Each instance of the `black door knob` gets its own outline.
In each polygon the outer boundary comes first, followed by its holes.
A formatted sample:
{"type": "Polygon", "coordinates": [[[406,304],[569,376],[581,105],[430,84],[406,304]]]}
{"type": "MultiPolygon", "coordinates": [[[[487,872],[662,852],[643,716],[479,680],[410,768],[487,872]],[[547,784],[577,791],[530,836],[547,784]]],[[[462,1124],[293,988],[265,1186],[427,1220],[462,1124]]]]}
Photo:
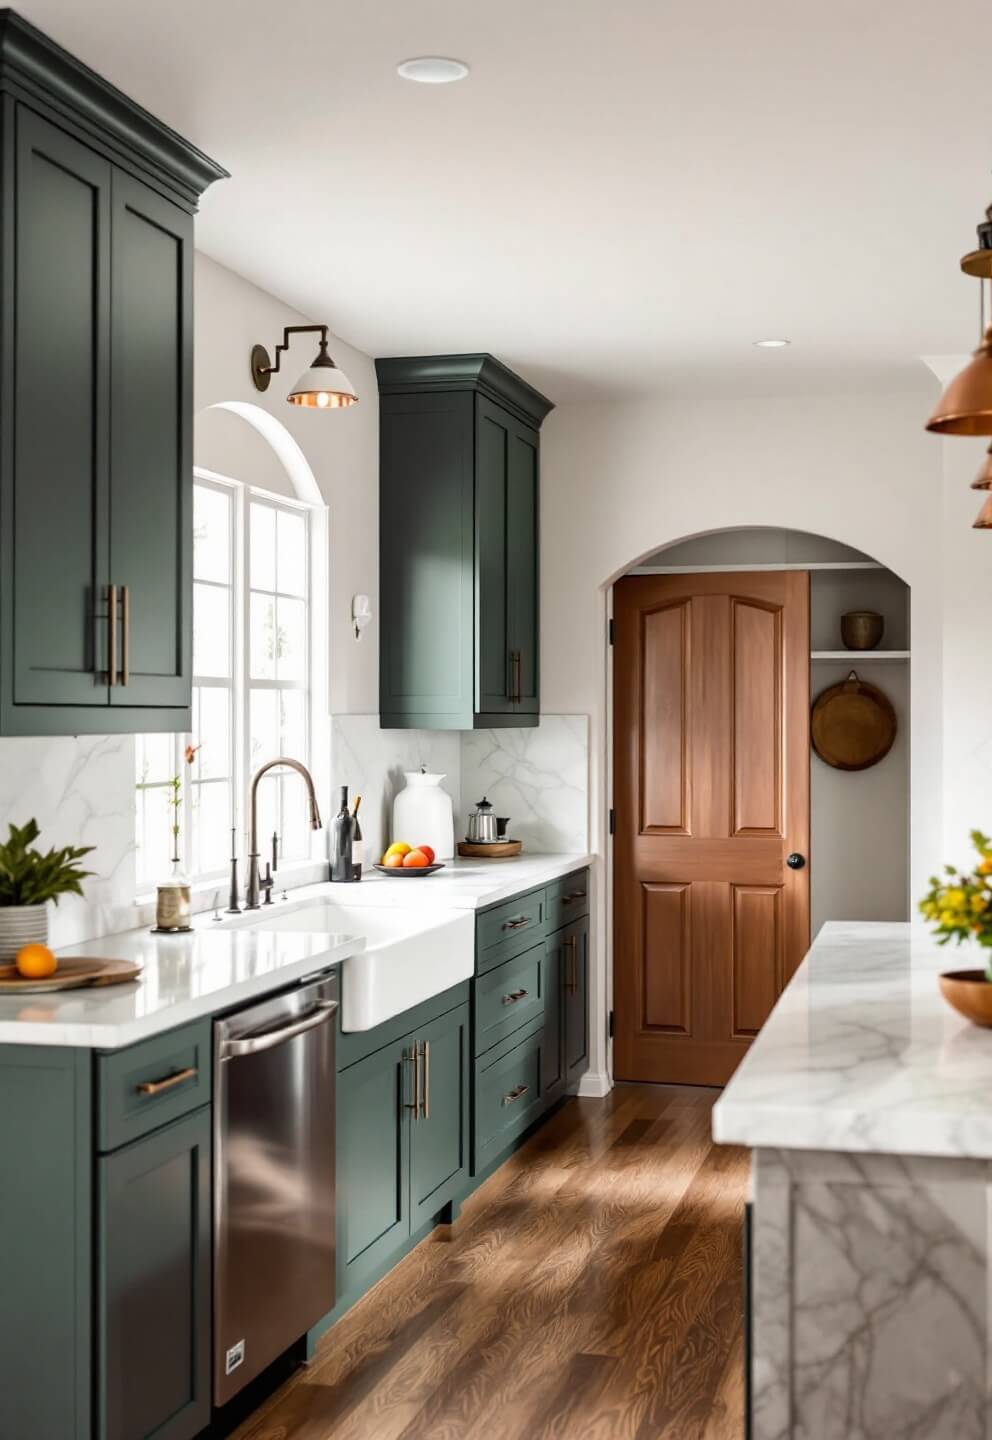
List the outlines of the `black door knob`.
{"type": "Polygon", "coordinates": [[[800,870],[806,865],[806,857],[797,852],[791,852],[786,859],[786,863],[792,870],[800,870]]]}

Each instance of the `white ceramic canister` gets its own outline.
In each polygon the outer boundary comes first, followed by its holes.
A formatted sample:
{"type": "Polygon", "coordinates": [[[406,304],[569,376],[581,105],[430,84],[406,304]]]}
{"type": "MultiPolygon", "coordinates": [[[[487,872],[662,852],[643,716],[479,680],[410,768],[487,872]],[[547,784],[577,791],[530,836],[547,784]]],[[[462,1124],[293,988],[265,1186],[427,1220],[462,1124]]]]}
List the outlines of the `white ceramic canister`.
{"type": "Polygon", "coordinates": [[[441,774],[429,773],[423,768],[418,772],[404,772],[406,785],[394,798],[392,817],[392,839],[413,845],[426,844],[431,846],[438,861],[453,859],[454,853],[454,832],[452,799],[440,785],[445,776],[441,774]]]}

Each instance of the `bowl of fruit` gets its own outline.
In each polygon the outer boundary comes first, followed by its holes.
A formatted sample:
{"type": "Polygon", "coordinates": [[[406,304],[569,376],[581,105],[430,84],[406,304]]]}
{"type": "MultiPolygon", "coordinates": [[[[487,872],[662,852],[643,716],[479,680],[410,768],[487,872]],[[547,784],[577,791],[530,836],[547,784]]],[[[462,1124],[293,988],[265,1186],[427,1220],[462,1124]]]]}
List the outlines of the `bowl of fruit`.
{"type": "Polygon", "coordinates": [[[417,846],[412,846],[404,842],[395,842],[388,847],[379,863],[373,867],[379,872],[390,877],[422,878],[435,873],[444,867],[443,862],[435,862],[435,852],[431,846],[424,844],[417,846]]]}

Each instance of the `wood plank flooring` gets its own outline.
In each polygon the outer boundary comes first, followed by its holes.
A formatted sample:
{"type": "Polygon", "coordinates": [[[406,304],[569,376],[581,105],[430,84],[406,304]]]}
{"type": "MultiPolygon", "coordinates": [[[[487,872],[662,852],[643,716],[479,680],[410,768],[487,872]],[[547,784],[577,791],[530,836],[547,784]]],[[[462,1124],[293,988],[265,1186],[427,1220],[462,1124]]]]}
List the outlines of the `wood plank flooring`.
{"type": "Polygon", "coordinates": [[[237,1440],[743,1440],[741,1228],[747,1169],[746,1151],[714,1146],[709,1139],[710,1109],[719,1091],[621,1084],[605,1100],[573,1099],[466,1202],[456,1225],[437,1229],[323,1337],[312,1365],[298,1372],[236,1432],[237,1440]]]}

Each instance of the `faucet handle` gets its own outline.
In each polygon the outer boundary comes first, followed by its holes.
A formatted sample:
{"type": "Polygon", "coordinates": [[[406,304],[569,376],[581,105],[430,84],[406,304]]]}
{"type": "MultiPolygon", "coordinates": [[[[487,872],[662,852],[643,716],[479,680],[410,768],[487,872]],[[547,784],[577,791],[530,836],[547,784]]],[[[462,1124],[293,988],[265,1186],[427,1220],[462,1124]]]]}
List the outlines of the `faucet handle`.
{"type": "Polygon", "coordinates": [[[267,861],[265,876],[259,883],[259,889],[265,892],[265,899],[263,903],[268,906],[273,904],[272,897],[272,890],[275,882],[274,881],[270,864],[267,861]]]}

